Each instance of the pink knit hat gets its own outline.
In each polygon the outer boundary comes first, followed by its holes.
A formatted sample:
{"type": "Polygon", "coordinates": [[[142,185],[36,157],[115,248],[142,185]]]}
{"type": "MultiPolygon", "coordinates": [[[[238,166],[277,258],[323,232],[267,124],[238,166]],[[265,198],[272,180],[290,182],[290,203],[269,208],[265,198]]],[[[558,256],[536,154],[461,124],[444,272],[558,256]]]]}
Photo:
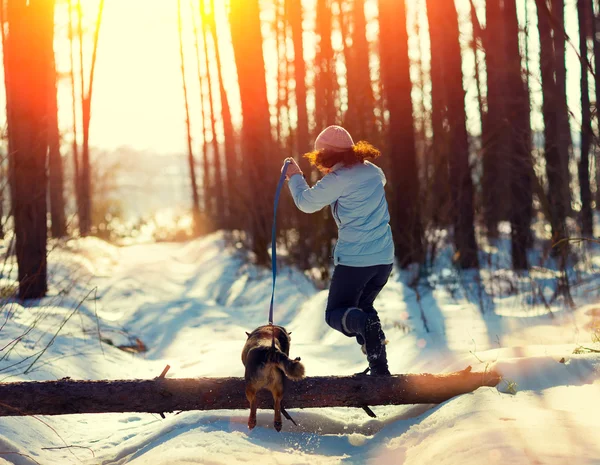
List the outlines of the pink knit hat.
{"type": "Polygon", "coordinates": [[[345,151],[353,147],[354,143],[352,138],[348,131],[339,126],[333,125],[324,129],[317,137],[315,141],[315,150],[320,150],[325,149],[337,152],[345,151]]]}

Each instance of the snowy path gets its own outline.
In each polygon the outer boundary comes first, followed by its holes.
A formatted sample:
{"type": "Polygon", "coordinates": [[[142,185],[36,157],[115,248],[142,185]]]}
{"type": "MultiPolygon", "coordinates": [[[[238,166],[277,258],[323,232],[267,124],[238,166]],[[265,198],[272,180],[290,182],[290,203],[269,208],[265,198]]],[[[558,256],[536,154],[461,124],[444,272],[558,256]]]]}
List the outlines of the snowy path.
{"type": "MultiPolygon", "coordinates": [[[[437,406],[376,407],[377,419],[368,418],[361,409],[313,409],[291,412],[300,426],[285,423],[282,434],[272,430],[272,413],[259,412],[257,428],[250,433],[246,428],[247,411],[186,412],[163,419],[151,414],[80,415],[39,418],[0,418],[0,463],[31,464],[35,463],[167,464],[190,463],[221,464],[247,463],[308,464],[350,463],[462,464],[498,463],[525,464],[600,464],[600,444],[595,433],[600,426],[600,412],[596,407],[600,392],[600,356],[594,354],[572,355],[577,343],[592,346],[587,326],[594,317],[593,305],[570,312],[556,310],[554,319],[507,300],[496,304],[495,312],[481,313],[476,298],[465,299],[463,293],[419,288],[420,298],[395,275],[376,302],[389,340],[390,369],[394,372],[450,371],[472,365],[475,370],[493,366],[506,376],[499,389],[485,388],[437,406]],[[82,448],[47,450],[43,447],[62,447],[65,443],[82,448]],[[1,450],[14,451],[31,456],[3,455],[1,450]],[[516,395],[505,394],[510,386],[516,388],[516,395]]],[[[94,309],[102,319],[102,336],[116,339],[124,337],[118,328],[141,339],[150,349],[144,355],[131,355],[105,344],[101,353],[98,342],[74,325],[48,350],[43,367],[27,375],[14,373],[12,379],[99,378],[147,378],[157,376],[167,363],[173,366],[168,376],[242,376],[240,354],[245,338],[244,332],[266,322],[271,282],[270,272],[246,265],[216,235],[186,244],[151,244],[102,251],[95,243],[86,244],[92,275],[89,285],[99,287],[94,309]]],[[[293,332],[292,356],[302,356],[308,375],[351,374],[363,369],[366,361],[355,342],[329,329],[323,319],[326,291],[319,291],[299,272],[283,268],[278,278],[275,320],[293,332]]],[[[24,342],[21,355],[35,347],[33,338],[24,342]]],[[[24,321],[30,308],[16,314],[24,321]]],[[[1,370],[10,361],[1,361],[1,370]]],[[[2,339],[10,337],[4,330],[2,339]]]]}

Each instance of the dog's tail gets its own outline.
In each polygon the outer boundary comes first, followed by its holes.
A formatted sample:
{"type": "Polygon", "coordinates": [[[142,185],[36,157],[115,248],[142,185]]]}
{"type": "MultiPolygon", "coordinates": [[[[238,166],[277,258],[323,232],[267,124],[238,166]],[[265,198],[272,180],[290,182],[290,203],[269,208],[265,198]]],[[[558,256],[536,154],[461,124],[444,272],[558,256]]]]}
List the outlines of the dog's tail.
{"type": "Polygon", "coordinates": [[[298,380],[304,377],[305,373],[305,369],[303,364],[301,362],[299,357],[293,360],[292,360],[284,353],[278,350],[276,351],[277,363],[287,377],[293,380],[298,380]]]}

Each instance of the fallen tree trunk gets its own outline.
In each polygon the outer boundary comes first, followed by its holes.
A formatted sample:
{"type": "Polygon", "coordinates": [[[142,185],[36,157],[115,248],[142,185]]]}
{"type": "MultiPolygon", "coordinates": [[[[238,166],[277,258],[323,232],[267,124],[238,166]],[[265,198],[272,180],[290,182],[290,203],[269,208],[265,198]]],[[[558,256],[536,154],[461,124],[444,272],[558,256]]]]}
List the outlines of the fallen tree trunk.
{"type": "MultiPolygon", "coordinates": [[[[158,413],[191,410],[245,409],[249,406],[245,396],[245,382],[243,378],[215,378],[169,379],[161,377],[150,380],[78,381],[67,378],[56,381],[5,383],[0,385],[0,416],[39,415],[54,415],[84,413],[136,412],[158,413]]],[[[496,386],[501,378],[496,372],[474,373],[468,367],[465,371],[438,375],[428,374],[407,374],[388,377],[375,377],[363,375],[344,377],[309,377],[299,381],[287,383],[284,401],[285,408],[354,407],[363,408],[367,406],[433,403],[439,403],[458,395],[470,392],[482,386],[496,386]]],[[[269,393],[263,391],[259,397],[259,408],[272,408],[272,400],[269,393]]]]}

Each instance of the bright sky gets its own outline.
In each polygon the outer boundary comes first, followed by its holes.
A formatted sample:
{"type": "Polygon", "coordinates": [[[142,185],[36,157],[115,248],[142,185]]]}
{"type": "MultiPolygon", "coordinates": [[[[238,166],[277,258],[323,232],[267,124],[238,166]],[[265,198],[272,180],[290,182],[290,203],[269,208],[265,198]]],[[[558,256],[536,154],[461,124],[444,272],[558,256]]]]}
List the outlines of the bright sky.
{"type": "MultiPolygon", "coordinates": [[[[125,145],[162,154],[185,152],[186,141],[177,30],[177,2],[173,0],[106,0],[104,17],[101,29],[92,106],[91,145],[108,149],[125,145]]],[[[69,61],[66,22],[66,0],[60,0],[58,9],[56,47],[58,70],[66,75],[59,85],[59,118],[66,140],[71,139],[71,89],[68,77],[69,61]]],[[[181,0],[185,18],[184,26],[186,62],[192,122],[196,145],[201,141],[201,119],[199,113],[199,93],[189,1],[181,0]]],[[[228,34],[224,34],[227,23],[223,0],[216,0],[218,21],[221,32],[219,38],[227,90],[236,124],[240,122],[239,113],[239,95],[228,34]]],[[[477,113],[475,89],[473,85],[474,63],[472,54],[465,54],[463,67],[465,75],[470,132],[477,133],[479,126],[477,113]]],[[[579,66],[575,52],[567,46],[569,96],[572,109],[577,115],[579,106],[579,66]]],[[[91,40],[98,0],[84,0],[86,34],[85,55],[90,58],[92,45],[91,40]]],[[[577,47],[577,21],[575,0],[566,0],[567,29],[577,47]]],[[[465,48],[471,32],[468,17],[469,0],[458,0],[459,12],[464,20],[461,31],[465,48]]],[[[376,0],[367,0],[368,38],[376,38],[376,0]]],[[[264,48],[267,63],[268,79],[276,74],[273,54],[274,40],[265,40],[264,48]]],[[[411,0],[408,4],[409,26],[413,25],[418,6],[424,4],[423,0],[411,0]]],[[[530,46],[532,69],[536,69],[538,49],[537,35],[533,34],[530,46]]],[[[305,34],[305,57],[310,61],[314,55],[314,44],[311,34],[305,34]]],[[[306,11],[305,23],[312,24],[314,16],[314,0],[304,0],[306,11]]],[[[531,1],[529,5],[531,28],[535,27],[535,7],[531,1]]],[[[428,48],[426,22],[422,34],[422,48],[428,48]]],[[[524,23],[524,0],[518,2],[520,20],[524,23]]],[[[541,128],[541,114],[533,118],[536,126],[541,128]]],[[[275,99],[275,88],[271,85],[269,98],[275,99]]],[[[534,96],[534,107],[542,105],[538,96],[534,96]]],[[[263,19],[271,17],[271,9],[266,11],[263,19]]],[[[218,92],[216,88],[216,106],[219,112],[218,92]]],[[[426,50],[423,58],[427,67],[428,54],[426,50]]],[[[424,10],[420,12],[421,23],[425,19],[424,10]]],[[[5,96],[2,90],[0,98],[3,103],[5,96]]],[[[532,87],[539,90],[533,78],[532,87]]],[[[475,0],[476,4],[481,5],[483,0],[475,0]]],[[[577,123],[573,122],[573,129],[577,130],[577,123]]],[[[416,43],[412,40],[413,54],[416,43]]]]}
{"type": "MultiPolygon", "coordinates": [[[[92,106],[91,140],[93,145],[112,148],[122,145],[164,153],[183,152],[186,140],[181,72],[180,66],[177,12],[177,2],[160,0],[107,0],[101,29],[92,106]]],[[[199,91],[192,24],[188,1],[181,0],[184,19],[184,37],[189,98],[195,132],[201,133],[201,119],[199,113],[199,91]]],[[[238,94],[232,56],[228,47],[222,45],[223,62],[226,66],[224,75],[228,93],[235,109],[238,94]]],[[[71,125],[71,90],[69,80],[65,78],[61,90],[61,121],[71,125]]],[[[90,27],[87,55],[91,55],[91,38],[96,11],[97,0],[87,0],[84,4],[88,13],[86,19],[90,27]]],[[[69,70],[68,53],[68,40],[56,43],[56,52],[62,59],[59,65],[62,71],[69,70]]]]}

